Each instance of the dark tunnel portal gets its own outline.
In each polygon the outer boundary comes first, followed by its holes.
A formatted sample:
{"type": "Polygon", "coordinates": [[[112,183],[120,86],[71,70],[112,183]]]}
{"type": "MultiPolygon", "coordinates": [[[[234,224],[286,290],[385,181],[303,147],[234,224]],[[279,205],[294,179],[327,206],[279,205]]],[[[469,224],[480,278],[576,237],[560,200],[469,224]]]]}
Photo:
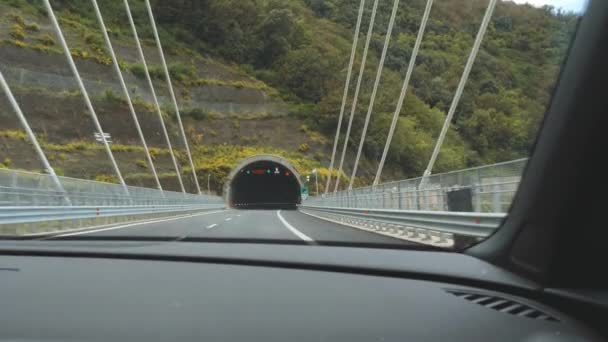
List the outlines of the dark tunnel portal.
{"type": "Polygon", "coordinates": [[[230,188],[230,197],[232,207],[242,209],[295,209],[296,205],[300,203],[301,199],[300,192],[300,184],[294,173],[280,163],[269,161],[257,161],[243,167],[237,172],[232,181],[230,188]]]}

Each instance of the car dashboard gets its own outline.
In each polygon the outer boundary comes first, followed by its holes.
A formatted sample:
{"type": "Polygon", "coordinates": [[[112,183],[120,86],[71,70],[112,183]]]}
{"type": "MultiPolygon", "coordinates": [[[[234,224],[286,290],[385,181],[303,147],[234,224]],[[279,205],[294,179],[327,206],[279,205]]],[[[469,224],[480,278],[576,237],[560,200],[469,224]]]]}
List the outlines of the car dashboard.
{"type": "Polygon", "coordinates": [[[594,341],[599,339],[581,323],[556,310],[517,294],[535,291],[535,285],[469,256],[453,253],[314,246],[283,246],[248,244],[73,242],[67,241],[29,242],[1,242],[0,251],[0,291],[3,305],[0,311],[0,340],[46,341],[61,340],[97,341],[306,341],[594,341]],[[485,284],[476,287],[464,284],[485,284]]]}

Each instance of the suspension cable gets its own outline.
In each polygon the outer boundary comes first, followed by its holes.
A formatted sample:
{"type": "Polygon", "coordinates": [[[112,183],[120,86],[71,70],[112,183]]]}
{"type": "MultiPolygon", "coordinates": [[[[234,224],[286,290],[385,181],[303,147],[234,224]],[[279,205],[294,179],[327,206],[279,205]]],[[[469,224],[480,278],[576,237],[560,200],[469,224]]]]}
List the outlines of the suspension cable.
{"type": "Polygon", "coordinates": [[[180,113],[174,92],[168,68],[166,63],[164,54],[156,26],[155,21],[150,4],[149,0],[145,0],[145,3],[151,24],[157,47],[158,48],[166,79],[168,86],[169,92],[171,97],[181,133],[186,150],[197,191],[200,196],[201,193],[200,186],[198,180],[190,149],[181,119],[180,113]]]}
{"type": "Polygon", "coordinates": [[[399,99],[393,117],[383,152],[373,184],[374,187],[379,183],[381,175],[388,152],[404,101],[409,83],[413,70],[424,33],[431,9],[432,8],[433,0],[427,0],[426,6],[418,33],[406,73],[399,99]]]}
{"type": "Polygon", "coordinates": [[[178,182],[183,193],[186,193],[181,174],[172,146],[157,97],[144,54],[133,18],[131,12],[128,0],[124,0],[124,3],[129,21],[136,45],[138,53],[143,65],[146,79],[151,92],[157,114],[161,124],[161,128],[168,147],[170,156],[177,175],[178,182]]]}
{"type": "Polygon", "coordinates": [[[342,102],[335,136],[331,158],[329,169],[329,173],[325,189],[325,194],[327,194],[331,181],[337,147],[339,140],[339,136],[346,104],[354,60],[356,53],[356,48],[358,43],[360,27],[364,10],[365,0],[361,0],[354,35],[351,51],[346,80],[344,89],[342,102]]]}
{"type": "Polygon", "coordinates": [[[425,170],[420,182],[419,187],[422,188],[426,185],[427,178],[431,173],[435,162],[444,140],[457,106],[461,97],[462,93],[470,72],[475,60],[497,1],[498,0],[489,0],[489,3],[485,13],[474,43],[473,47],[469,56],[464,70],[444,123],[426,170],[425,170]]]}
{"type": "Polygon", "coordinates": [[[84,85],[76,66],[55,15],[49,0],[44,0],[44,3],[50,18],[52,24],[55,30],[67,59],[71,70],[73,73],[84,98],[86,106],[93,120],[96,129],[99,133],[106,152],[113,166],[115,173],[127,196],[129,195],[129,191],[108,143],[105,136],[102,128],[92,104],[87,91],[84,85]]]}
{"type": "Polygon", "coordinates": [[[43,165],[46,171],[50,176],[55,186],[60,193],[62,193],[64,200],[68,206],[72,204],[63,186],[47,158],[29,124],[15,98],[1,71],[0,72],[0,85],[17,115],[30,141],[33,145],[39,158],[43,165]]]}
{"type": "Polygon", "coordinates": [[[351,191],[356,174],[359,162],[365,140],[366,134],[373,109],[378,87],[380,81],[385,59],[391,37],[397,11],[398,10],[399,0],[394,0],[393,7],[387,30],[384,44],[380,59],[374,84],[371,97],[362,132],[354,165],[352,171],[351,177],[349,182],[348,189],[351,191]]]}
{"type": "Polygon", "coordinates": [[[128,106],[138,134],[145,152],[148,164],[152,172],[158,189],[162,191],[163,190],[160,182],[144,136],[136,113],[127,87],[121,72],[120,67],[111,42],[100,10],[98,5],[97,0],[92,0],[93,6],[102,31],[106,46],[111,56],[114,68],[120,82],[123,92],[126,97],[128,106]]]}
{"type": "Polygon", "coordinates": [[[334,189],[335,193],[338,189],[340,181],[340,177],[342,173],[343,165],[348,143],[353,120],[356,108],[360,89],[365,68],[368,50],[371,39],[375,19],[378,5],[378,0],[374,0],[373,6],[369,25],[361,63],[358,78],[352,103],[351,107],[351,111],[348,124],[342,152],[340,160],[338,173],[334,189]]]}

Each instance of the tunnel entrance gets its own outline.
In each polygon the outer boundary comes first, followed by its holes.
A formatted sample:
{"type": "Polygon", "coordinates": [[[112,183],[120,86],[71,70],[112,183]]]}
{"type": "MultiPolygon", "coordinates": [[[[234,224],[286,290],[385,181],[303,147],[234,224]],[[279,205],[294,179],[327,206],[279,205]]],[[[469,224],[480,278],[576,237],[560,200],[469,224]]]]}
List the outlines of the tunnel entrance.
{"type": "Polygon", "coordinates": [[[228,186],[226,193],[229,206],[238,209],[295,209],[297,204],[301,203],[301,189],[299,177],[294,169],[287,161],[275,156],[258,156],[248,159],[240,163],[231,173],[228,180],[228,186]]]}

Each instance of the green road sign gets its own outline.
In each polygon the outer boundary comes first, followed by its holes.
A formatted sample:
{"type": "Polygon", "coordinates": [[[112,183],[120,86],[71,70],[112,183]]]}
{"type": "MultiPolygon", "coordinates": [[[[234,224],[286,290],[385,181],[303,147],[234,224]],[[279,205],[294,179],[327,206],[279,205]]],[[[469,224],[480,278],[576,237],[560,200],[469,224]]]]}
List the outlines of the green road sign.
{"type": "Polygon", "coordinates": [[[306,197],[309,193],[309,187],[307,186],[303,186],[301,189],[301,193],[302,195],[306,195],[306,197]]]}

